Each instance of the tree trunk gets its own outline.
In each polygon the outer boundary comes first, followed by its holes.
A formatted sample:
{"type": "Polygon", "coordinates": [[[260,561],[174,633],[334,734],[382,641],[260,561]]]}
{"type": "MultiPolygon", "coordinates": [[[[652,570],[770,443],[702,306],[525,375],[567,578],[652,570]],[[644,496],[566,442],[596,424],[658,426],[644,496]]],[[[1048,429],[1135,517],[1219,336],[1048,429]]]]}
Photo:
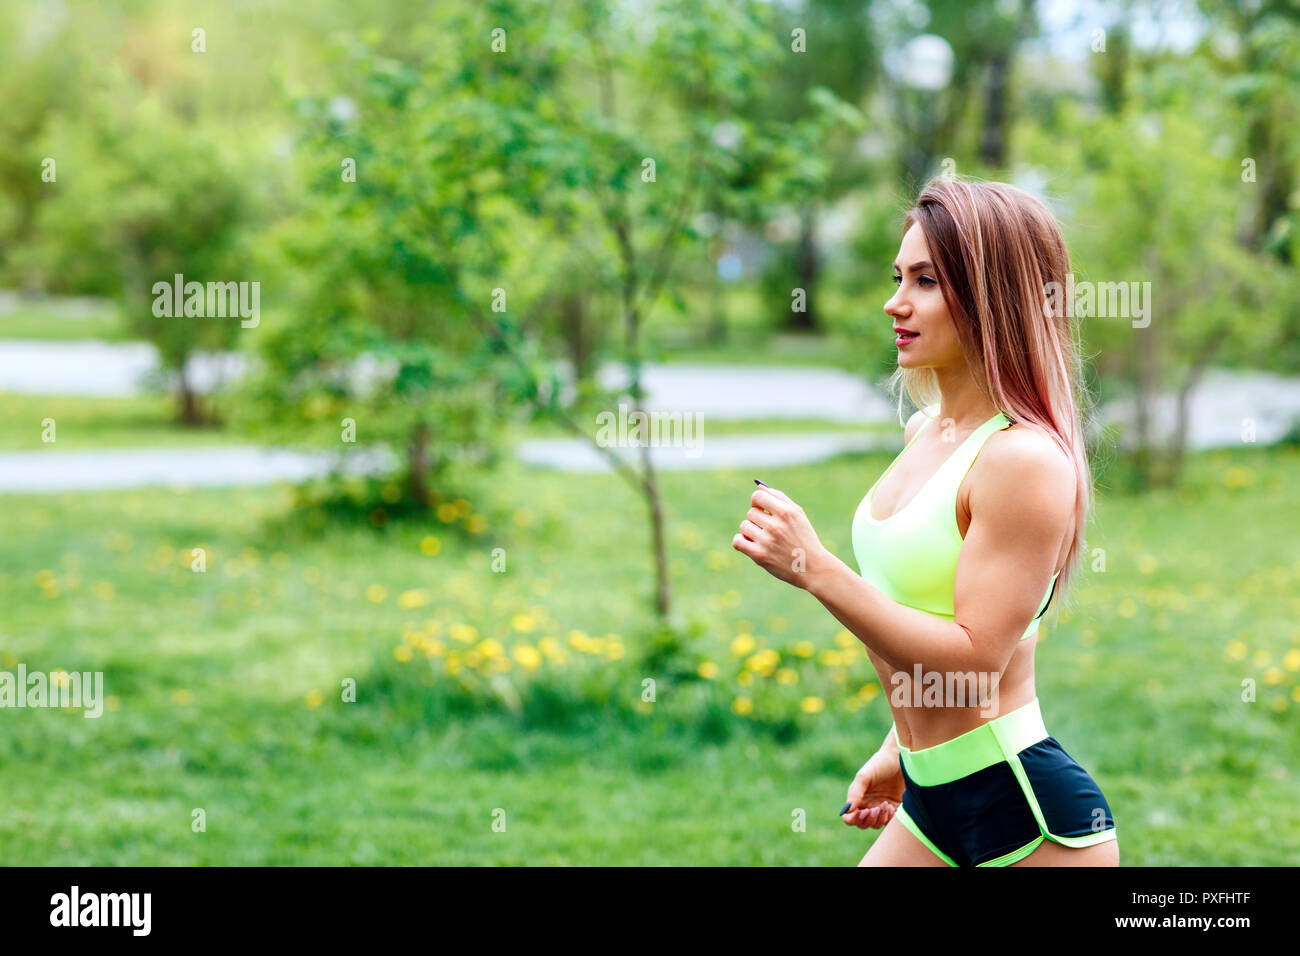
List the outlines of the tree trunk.
{"type": "Polygon", "coordinates": [[[178,412],[178,419],[181,424],[187,427],[199,427],[205,424],[205,418],[200,397],[194,390],[188,379],[185,368],[187,356],[183,356],[178,366],[178,386],[180,405],[178,412]]]}
{"type": "Polygon", "coordinates": [[[1136,405],[1135,409],[1136,445],[1132,457],[1138,488],[1151,487],[1156,481],[1156,462],[1153,418],[1159,387],[1159,366],[1157,324],[1152,322],[1137,341],[1136,356],[1136,405]]]}
{"type": "Polygon", "coordinates": [[[798,287],[804,291],[804,312],[793,311],[787,328],[800,331],[814,331],[820,325],[816,311],[816,289],[820,268],[815,232],[816,218],[813,203],[807,203],[800,210],[800,232],[796,255],[796,275],[798,287]]]}
{"type": "Polygon", "coordinates": [[[1011,48],[1006,48],[998,51],[990,61],[985,113],[980,151],[980,161],[988,167],[999,168],[1005,166],[1005,142],[1007,79],[1010,70],[1011,48]]]}
{"type": "Polygon", "coordinates": [[[1197,350],[1185,379],[1179,389],[1177,398],[1176,423],[1170,459],[1170,481],[1173,485],[1180,480],[1185,461],[1189,416],[1190,395],[1198,385],[1228,331],[1226,323],[1209,334],[1197,350]]]}
{"type": "Polygon", "coordinates": [[[429,429],[426,423],[422,421],[416,424],[412,431],[411,438],[408,448],[408,491],[412,499],[423,507],[428,507],[431,499],[428,484],[430,464],[428,451],[429,447],[429,429]]]}
{"type": "Polygon", "coordinates": [[[579,292],[566,292],[560,302],[560,311],[565,343],[573,369],[575,387],[591,377],[593,351],[585,320],[584,300],[579,292]]]}

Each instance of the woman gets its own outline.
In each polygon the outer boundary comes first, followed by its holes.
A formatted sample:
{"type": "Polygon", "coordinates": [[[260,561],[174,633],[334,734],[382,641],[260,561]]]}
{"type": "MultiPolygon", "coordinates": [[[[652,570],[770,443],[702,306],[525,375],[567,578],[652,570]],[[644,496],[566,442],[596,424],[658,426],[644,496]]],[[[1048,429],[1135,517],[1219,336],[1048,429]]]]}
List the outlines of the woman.
{"type": "Polygon", "coordinates": [[[1081,435],[1079,360],[1066,311],[1052,304],[1071,267],[1061,231],[1048,209],[1025,191],[1002,183],[943,178],[928,184],[905,219],[894,279],[899,288],[884,307],[898,336],[896,381],[919,409],[905,427],[905,448],[862,499],[852,522],[852,540],[860,574],[824,549],[802,509],[779,489],[758,488],[732,545],[776,577],[809,591],[863,642],[887,695],[895,725],[853,780],[842,815],[847,825],[884,829],[859,865],[1119,865],[1115,824],[1099,787],[1044,728],[1032,674],[1038,619],[1055,595],[1058,609],[1080,560],[1092,480],[1081,435]]]}

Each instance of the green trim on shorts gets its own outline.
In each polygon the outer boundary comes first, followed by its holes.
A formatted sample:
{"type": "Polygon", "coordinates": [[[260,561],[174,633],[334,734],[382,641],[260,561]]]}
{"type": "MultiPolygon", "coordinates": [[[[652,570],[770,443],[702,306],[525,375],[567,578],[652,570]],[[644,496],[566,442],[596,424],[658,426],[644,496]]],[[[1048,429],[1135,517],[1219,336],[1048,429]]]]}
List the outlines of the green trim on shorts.
{"type": "MultiPolygon", "coordinates": [[[[1046,839],[1071,848],[1087,847],[1118,838],[1115,825],[1106,829],[1079,836],[1059,836],[1050,832],[1029,779],[1017,753],[1048,737],[1036,696],[1031,702],[957,737],[933,747],[911,751],[899,744],[900,757],[910,777],[920,786],[933,786],[957,780],[1004,760],[1009,764],[1039,828],[1039,836],[1017,849],[976,866],[992,867],[1007,866],[1028,856],[1046,839]]],[[[895,815],[906,829],[923,845],[950,866],[959,865],[932,842],[900,805],[895,815]]]]}

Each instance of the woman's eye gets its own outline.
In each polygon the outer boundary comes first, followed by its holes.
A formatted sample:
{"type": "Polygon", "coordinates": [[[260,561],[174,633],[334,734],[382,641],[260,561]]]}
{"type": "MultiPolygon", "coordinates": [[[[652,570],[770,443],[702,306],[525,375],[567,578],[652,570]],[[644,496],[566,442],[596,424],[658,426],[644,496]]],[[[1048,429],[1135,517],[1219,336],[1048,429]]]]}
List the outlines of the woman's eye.
{"type": "Polygon", "coordinates": [[[901,284],[901,275],[894,275],[892,278],[895,284],[901,284]]]}
{"type": "Polygon", "coordinates": [[[936,281],[928,277],[923,276],[918,279],[918,283],[924,286],[929,285],[935,285],[936,281]]]}

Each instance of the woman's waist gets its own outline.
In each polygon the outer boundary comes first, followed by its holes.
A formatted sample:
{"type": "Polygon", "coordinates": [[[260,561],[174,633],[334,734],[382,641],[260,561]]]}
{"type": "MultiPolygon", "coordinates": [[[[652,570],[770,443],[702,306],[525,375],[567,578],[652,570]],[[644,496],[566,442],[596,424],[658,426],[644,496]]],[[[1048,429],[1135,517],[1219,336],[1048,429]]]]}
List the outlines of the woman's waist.
{"type": "Polygon", "coordinates": [[[900,749],[915,752],[931,749],[947,744],[1035,703],[1037,699],[1032,679],[1012,687],[1004,680],[982,693],[978,675],[964,684],[956,679],[944,688],[942,697],[936,682],[929,687],[930,697],[926,697],[927,687],[918,687],[915,680],[907,682],[910,686],[897,693],[891,692],[887,697],[900,749]],[[967,688],[963,699],[963,687],[967,688]]]}

